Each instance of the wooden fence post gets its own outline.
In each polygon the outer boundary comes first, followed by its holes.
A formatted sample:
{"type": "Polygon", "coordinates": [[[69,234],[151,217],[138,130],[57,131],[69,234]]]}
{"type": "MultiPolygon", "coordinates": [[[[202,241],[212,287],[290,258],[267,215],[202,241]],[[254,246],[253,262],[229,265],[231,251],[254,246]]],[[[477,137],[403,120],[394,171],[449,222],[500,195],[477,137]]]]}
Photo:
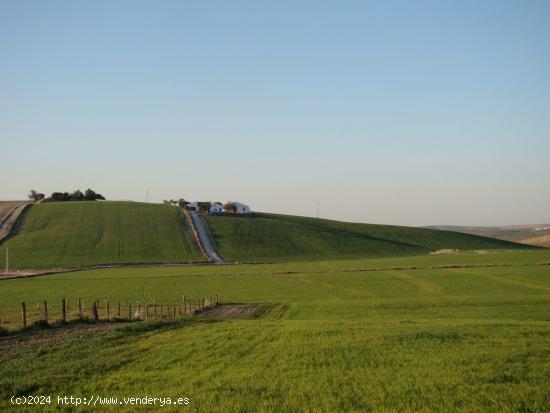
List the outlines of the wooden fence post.
{"type": "Polygon", "coordinates": [[[128,307],[128,320],[131,320],[132,319],[131,314],[131,305],[129,302],[128,307]]]}
{"type": "Polygon", "coordinates": [[[22,324],[23,328],[26,328],[27,324],[26,307],[25,301],[21,303],[22,317],[22,324]]]}
{"type": "Polygon", "coordinates": [[[173,318],[176,319],[176,306],[174,306],[173,309],[173,318]]]}
{"type": "Polygon", "coordinates": [[[108,321],[110,317],[110,305],[108,300],[106,303],[106,317],[108,321]]]}
{"type": "Polygon", "coordinates": [[[78,298],[78,308],[79,318],[81,318],[82,314],[82,303],[81,298],[78,298]]]}
{"type": "Polygon", "coordinates": [[[62,321],[65,322],[66,322],[66,301],[63,297],[62,302],[62,321]]]}
{"type": "Polygon", "coordinates": [[[154,319],[157,319],[157,305],[155,302],[154,307],[154,319]]]}
{"type": "Polygon", "coordinates": [[[118,302],[117,307],[117,318],[119,318],[120,320],[121,314],[121,309],[120,302],[118,302]]]}
{"type": "Polygon", "coordinates": [[[163,316],[163,306],[164,305],[160,304],[160,317],[162,320],[163,316]]]}
{"type": "Polygon", "coordinates": [[[97,306],[97,300],[94,300],[92,303],[92,316],[95,321],[98,321],[99,319],[98,311],[97,306]]]}
{"type": "Polygon", "coordinates": [[[48,309],[47,302],[48,301],[44,300],[43,305],[43,317],[46,322],[48,321],[48,309]]]}
{"type": "Polygon", "coordinates": [[[149,304],[146,304],[145,309],[145,319],[146,323],[148,321],[149,309],[149,304]]]}
{"type": "Polygon", "coordinates": [[[141,305],[142,304],[138,303],[137,316],[138,320],[141,320],[141,305]]]}

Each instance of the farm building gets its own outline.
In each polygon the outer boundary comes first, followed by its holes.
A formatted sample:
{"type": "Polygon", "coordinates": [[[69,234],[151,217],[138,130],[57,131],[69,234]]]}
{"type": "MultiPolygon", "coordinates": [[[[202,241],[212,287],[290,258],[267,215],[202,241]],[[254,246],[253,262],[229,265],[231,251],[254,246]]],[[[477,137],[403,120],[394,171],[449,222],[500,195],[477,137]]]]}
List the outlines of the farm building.
{"type": "Polygon", "coordinates": [[[223,204],[219,202],[212,202],[208,210],[209,214],[219,214],[223,213],[223,204]]]}
{"type": "Polygon", "coordinates": [[[231,201],[226,203],[225,205],[219,202],[191,202],[187,203],[187,207],[188,211],[207,212],[210,214],[221,214],[225,213],[232,214],[247,214],[251,213],[251,209],[248,205],[238,202],[231,201]]]}
{"type": "Polygon", "coordinates": [[[226,211],[226,212],[240,214],[248,214],[252,211],[248,205],[237,202],[229,202],[225,205],[229,205],[233,206],[231,210],[226,211]]]}

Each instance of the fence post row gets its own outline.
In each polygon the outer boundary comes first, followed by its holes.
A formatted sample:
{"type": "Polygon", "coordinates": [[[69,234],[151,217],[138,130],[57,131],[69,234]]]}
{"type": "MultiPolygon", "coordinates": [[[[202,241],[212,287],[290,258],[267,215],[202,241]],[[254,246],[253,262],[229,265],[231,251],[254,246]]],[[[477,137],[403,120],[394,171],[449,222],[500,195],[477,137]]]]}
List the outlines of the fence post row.
{"type": "MultiPolygon", "coordinates": [[[[180,318],[190,315],[194,315],[219,304],[219,299],[218,294],[196,300],[188,300],[183,294],[182,302],[171,305],[157,304],[155,299],[155,304],[144,304],[144,317],[142,317],[142,305],[138,302],[134,319],[149,321],[150,317],[150,307],[154,307],[151,316],[155,319],[171,318],[177,319],[178,314],[180,318]],[[159,315],[157,306],[161,307],[159,315]]],[[[69,309],[69,298],[61,298],[61,319],[65,324],[70,316],[67,314],[69,309]]],[[[21,324],[23,328],[27,328],[28,322],[26,301],[21,301],[21,324]]],[[[91,302],[91,311],[92,319],[96,321],[100,321],[99,312],[99,300],[97,299],[91,302]]],[[[49,317],[48,310],[48,303],[45,299],[40,307],[40,301],[38,301],[39,310],[41,307],[41,319],[47,322],[49,317]]],[[[127,310],[127,319],[132,321],[132,304],[125,299],[127,310]]],[[[77,299],[78,312],[78,317],[82,318],[83,305],[81,297],[77,299]]],[[[110,308],[110,302],[106,300],[106,320],[110,320],[111,315],[110,308]]],[[[116,313],[119,320],[121,317],[121,302],[116,303],[116,313]]]]}

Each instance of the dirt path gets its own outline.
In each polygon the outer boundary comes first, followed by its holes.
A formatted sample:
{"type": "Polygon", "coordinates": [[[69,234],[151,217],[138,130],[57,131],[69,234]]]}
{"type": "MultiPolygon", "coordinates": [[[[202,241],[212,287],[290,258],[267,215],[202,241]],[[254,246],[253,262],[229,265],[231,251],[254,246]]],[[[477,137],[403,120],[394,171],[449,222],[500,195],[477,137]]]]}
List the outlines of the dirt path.
{"type": "Polygon", "coordinates": [[[9,236],[16,223],[17,220],[26,207],[31,203],[27,201],[22,201],[18,204],[15,204],[13,208],[6,212],[4,216],[0,217],[0,241],[9,236]]]}
{"type": "Polygon", "coordinates": [[[207,224],[205,220],[196,212],[190,212],[195,227],[205,252],[213,263],[220,264],[225,262],[218,253],[213,241],[212,237],[207,224]]]}
{"type": "Polygon", "coordinates": [[[222,304],[207,310],[201,313],[201,316],[209,318],[230,319],[244,319],[249,317],[255,312],[258,307],[257,305],[247,304],[222,304]]]}

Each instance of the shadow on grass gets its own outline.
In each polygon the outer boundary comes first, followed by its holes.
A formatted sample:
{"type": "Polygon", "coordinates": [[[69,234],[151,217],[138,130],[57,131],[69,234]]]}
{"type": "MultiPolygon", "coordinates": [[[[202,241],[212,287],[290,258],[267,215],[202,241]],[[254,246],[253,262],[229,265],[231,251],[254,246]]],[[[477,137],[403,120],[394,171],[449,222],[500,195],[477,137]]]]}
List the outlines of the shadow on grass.
{"type": "Polygon", "coordinates": [[[24,328],[13,330],[9,330],[0,326],[0,336],[4,339],[14,338],[47,332],[55,334],[57,332],[61,334],[66,332],[68,329],[96,327],[107,330],[111,327],[117,326],[117,330],[125,334],[135,335],[152,331],[163,331],[180,328],[199,323],[213,323],[223,321],[221,320],[201,318],[194,316],[180,319],[161,319],[145,321],[136,319],[137,320],[120,319],[116,318],[108,320],[96,320],[85,317],[69,321],[61,321],[49,322],[45,320],[36,321],[24,328]]]}

